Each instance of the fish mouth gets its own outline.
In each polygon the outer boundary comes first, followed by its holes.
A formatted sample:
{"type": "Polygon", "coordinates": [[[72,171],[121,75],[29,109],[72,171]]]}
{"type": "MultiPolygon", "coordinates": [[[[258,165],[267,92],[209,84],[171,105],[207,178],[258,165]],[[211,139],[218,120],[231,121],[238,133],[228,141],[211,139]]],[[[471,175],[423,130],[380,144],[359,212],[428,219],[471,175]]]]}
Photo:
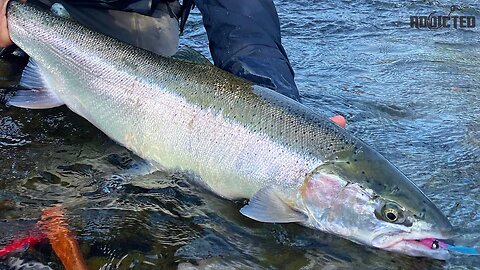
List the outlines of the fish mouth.
{"type": "Polygon", "coordinates": [[[421,257],[426,257],[435,259],[440,260],[448,260],[450,257],[450,253],[447,248],[448,245],[446,241],[449,241],[444,237],[432,237],[428,237],[416,238],[398,238],[384,245],[379,246],[377,245],[373,245],[378,248],[390,251],[402,253],[410,256],[421,257]]]}

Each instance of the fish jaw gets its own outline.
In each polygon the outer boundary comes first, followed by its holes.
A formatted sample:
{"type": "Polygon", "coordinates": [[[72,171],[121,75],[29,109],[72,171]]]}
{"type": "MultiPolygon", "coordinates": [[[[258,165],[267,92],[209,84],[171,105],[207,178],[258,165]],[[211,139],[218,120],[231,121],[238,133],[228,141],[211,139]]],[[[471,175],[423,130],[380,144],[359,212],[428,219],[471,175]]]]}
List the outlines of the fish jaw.
{"type": "Polygon", "coordinates": [[[433,224],[428,223],[422,220],[413,221],[413,225],[406,230],[400,226],[387,224],[386,225],[391,227],[393,226],[398,227],[398,231],[395,231],[388,233],[386,228],[381,228],[374,234],[376,235],[371,241],[371,246],[386,250],[417,257],[427,257],[442,260],[447,260],[450,256],[449,251],[446,249],[447,245],[444,241],[452,238],[453,234],[453,230],[449,227],[445,230],[437,230],[437,227],[433,224]]]}
{"type": "Polygon", "coordinates": [[[440,260],[448,260],[450,257],[450,252],[446,248],[447,245],[441,240],[449,238],[443,235],[432,235],[424,234],[412,239],[413,235],[404,236],[405,238],[401,236],[396,237],[387,243],[381,245],[376,247],[389,251],[396,252],[416,257],[426,257],[435,259],[440,260]]]}

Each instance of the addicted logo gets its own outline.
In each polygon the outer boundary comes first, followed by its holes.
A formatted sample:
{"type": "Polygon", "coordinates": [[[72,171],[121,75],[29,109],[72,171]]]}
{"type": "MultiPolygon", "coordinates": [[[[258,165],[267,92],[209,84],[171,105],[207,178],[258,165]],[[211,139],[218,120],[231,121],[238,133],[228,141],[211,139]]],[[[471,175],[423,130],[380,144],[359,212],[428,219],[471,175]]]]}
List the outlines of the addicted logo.
{"type": "Polygon", "coordinates": [[[475,16],[461,16],[451,15],[453,11],[462,10],[458,6],[454,5],[450,7],[450,11],[448,15],[438,15],[434,12],[427,16],[410,16],[410,27],[419,29],[422,28],[433,29],[448,28],[452,28],[456,29],[461,28],[476,28],[476,20],[475,16]]]}

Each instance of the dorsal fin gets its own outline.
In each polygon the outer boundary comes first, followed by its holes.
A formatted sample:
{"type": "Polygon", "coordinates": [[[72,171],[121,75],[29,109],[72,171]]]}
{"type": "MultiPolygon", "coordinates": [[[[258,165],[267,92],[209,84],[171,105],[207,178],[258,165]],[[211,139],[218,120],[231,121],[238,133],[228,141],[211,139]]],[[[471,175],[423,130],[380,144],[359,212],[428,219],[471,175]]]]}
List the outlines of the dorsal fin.
{"type": "Polygon", "coordinates": [[[212,65],[212,64],[207,58],[197,51],[187,46],[184,46],[178,50],[176,54],[171,57],[173,58],[186,61],[198,63],[208,64],[212,65]]]}

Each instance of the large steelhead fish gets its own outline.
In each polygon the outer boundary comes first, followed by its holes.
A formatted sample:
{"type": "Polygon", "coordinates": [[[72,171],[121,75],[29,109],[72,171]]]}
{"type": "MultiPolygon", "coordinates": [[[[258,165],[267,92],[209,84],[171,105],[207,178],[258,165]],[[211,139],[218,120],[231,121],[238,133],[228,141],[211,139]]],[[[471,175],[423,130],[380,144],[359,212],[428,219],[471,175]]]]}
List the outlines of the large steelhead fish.
{"type": "Polygon", "coordinates": [[[58,17],[29,5],[11,2],[8,9],[8,26],[12,40],[34,60],[23,73],[22,84],[36,90],[20,92],[9,101],[11,105],[30,108],[48,108],[66,104],[71,110],[85,118],[114,140],[147,160],[166,168],[190,172],[203,185],[220,196],[229,199],[249,198],[249,203],[239,211],[246,216],[259,221],[280,223],[295,222],[366,245],[410,255],[446,259],[449,253],[440,240],[449,238],[453,228],[447,219],[417,186],[381,155],[363,142],[306,106],[290,99],[221,70],[190,53],[183,53],[184,60],[159,56],[91,31],[71,20],[58,17]]]}

